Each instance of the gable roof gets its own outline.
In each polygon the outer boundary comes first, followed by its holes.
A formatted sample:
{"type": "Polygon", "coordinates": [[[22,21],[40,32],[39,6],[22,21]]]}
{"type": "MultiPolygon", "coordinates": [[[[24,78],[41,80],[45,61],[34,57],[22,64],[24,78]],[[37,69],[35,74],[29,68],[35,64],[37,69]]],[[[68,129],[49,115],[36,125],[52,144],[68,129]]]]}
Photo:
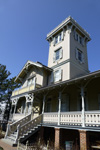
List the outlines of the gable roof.
{"type": "Polygon", "coordinates": [[[30,66],[35,66],[36,67],[41,68],[49,72],[53,71],[52,70],[52,69],[46,66],[39,62],[33,62],[28,60],[25,64],[24,66],[18,75],[15,80],[15,82],[19,82],[23,76],[27,73],[28,68],[32,67],[30,66]]]}

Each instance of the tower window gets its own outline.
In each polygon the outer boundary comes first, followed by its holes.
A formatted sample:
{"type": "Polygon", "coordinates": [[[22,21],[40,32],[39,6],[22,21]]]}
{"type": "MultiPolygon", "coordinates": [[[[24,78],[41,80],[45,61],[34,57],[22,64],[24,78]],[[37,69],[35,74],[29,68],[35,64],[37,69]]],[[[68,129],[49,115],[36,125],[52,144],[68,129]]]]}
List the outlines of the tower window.
{"type": "Polygon", "coordinates": [[[62,32],[58,34],[58,35],[54,37],[54,45],[55,45],[61,41],[62,41],[64,37],[63,30],[62,32]]]}
{"type": "Polygon", "coordinates": [[[84,55],[82,51],[76,48],[76,59],[79,60],[80,63],[84,63],[84,55]]]}
{"type": "Polygon", "coordinates": [[[75,35],[75,40],[79,42],[77,43],[81,43],[79,44],[83,45],[83,37],[76,32],[75,35]]]}
{"type": "Polygon", "coordinates": [[[54,81],[56,82],[61,80],[62,76],[62,71],[63,70],[59,69],[55,71],[54,74],[54,81]]]}
{"type": "Polygon", "coordinates": [[[55,51],[55,56],[56,54],[55,60],[61,59],[60,58],[60,48],[59,50],[55,51]]]}
{"type": "Polygon", "coordinates": [[[63,51],[62,48],[57,49],[55,52],[54,50],[53,62],[57,61],[62,58],[63,53],[62,55],[63,51]]]}
{"type": "Polygon", "coordinates": [[[78,51],[78,59],[81,63],[82,61],[82,52],[80,51],[78,51]]]}

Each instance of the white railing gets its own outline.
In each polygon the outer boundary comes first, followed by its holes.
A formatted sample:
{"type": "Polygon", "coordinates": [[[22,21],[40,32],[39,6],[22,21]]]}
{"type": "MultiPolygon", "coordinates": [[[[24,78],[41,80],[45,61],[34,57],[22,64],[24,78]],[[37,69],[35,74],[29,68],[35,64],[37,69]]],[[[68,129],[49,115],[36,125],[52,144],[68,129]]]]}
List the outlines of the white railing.
{"type": "Polygon", "coordinates": [[[56,112],[52,112],[54,113],[44,113],[43,118],[43,123],[50,124],[57,124],[58,122],[58,113],[56,112]]]}
{"type": "Polygon", "coordinates": [[[35,89],[33,88],[35,87],[33,83],[32,85],[24,87],[22,87],[12,92],[12,96],[15,96],[23,93],[28,92],[35,89]]]}
{"type": "Polygon", "coordinates": [[[86,126],[100,126],[100,111],[86,111],[85,114],[85,122],[86,126]]]}
{"type": "Polygon", "coordinates": [[[72,125],[78,125],[78,126],[82,124],[82,116],[81,112],[65,112],[61,113],[61,115],[60,124],[65,125],[63,124],[67,125],[65,124],[72,125]]]}
{"type": "Polygon", "coordinates": [[[23,114],[17,113],[15,114],[13,114],[13,120],[15,121],[20,120],[26,116],[23,112],[23,114]]]}
{"type": "MultiPolygon", "coordinates": [[[[60,115],[60,125],[65,125],[78,126],[82,126],[82,112],[80,111],[76,111],[74,112],[61,112],[60,115]]],[[[94,127],[100,127],[100,111],[85,111],[85,120],[84,120],[86,128],[87,126],[91,127],[89,126],[94,127]]],[[[44,113],[43,116],[43,123],[46,124],[52,124],[52,125],[54,124],[58,124],[58,113],[56,112],[53,113],[53,112],[49,113],[44,113]]]]}

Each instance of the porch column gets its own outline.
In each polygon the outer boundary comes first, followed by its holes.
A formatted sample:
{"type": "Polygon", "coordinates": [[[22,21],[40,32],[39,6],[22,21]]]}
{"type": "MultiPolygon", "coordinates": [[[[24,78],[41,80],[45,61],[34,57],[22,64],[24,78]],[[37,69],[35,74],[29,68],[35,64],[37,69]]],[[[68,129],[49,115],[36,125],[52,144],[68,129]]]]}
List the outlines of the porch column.
{"type": "Polygon", "coordinates": [[[15,114],[17,106],[18,98],[16,100],[14,111],[14,115],[15,114]]]}
{"type": "Polygon", "coordinates": [[[85,127],[85,110],[84,97],[84,89],[85,88],[81,87],[81,93],[82,105],[82,127],[85,127]]]}
{"type": "Polygon", "coordinates": [[[34,94],[32,94],[31,107],[31,121],[33,118],[33,109],[32,111],[34,99],[34,94]]]}
{"type": "Polygon", "coordinates": [[[58,125],[60,125],[60,119],[61,107],[61,92],[59,92],[59,102],[58,115],[58,125]]]}
{"type": "Polygon", "coordinates": [[[46,96],[44,94],[43,101],[43,105],[42,110],[42,114],[44,114],[45,102],[45,98],[46,96]]]}
{"type": "Polygon", "coordinates": [[[83,130],[79,130],[80,140],[80,150],[89,150],[89,144],[88,140],[87,131],[83,130]]]}
{"type": "Polygon", "coordinates": [[[59,150],[60,148],[60,128],[55,128],[55,142],[54,146],[55,150],[59,150]]]}
{"type": "Polygon", "coordinates": [[[26,100],[25,109],[25,117],[27,113],[27,108],[28,108],[27,104],[28,100],[28,96],[25,96],[26,100]]]}
{"type": "Polygon", "coordinates": [[[12,102],[11,104],[10,115],[11,117],[12,109],[12,102]]]}

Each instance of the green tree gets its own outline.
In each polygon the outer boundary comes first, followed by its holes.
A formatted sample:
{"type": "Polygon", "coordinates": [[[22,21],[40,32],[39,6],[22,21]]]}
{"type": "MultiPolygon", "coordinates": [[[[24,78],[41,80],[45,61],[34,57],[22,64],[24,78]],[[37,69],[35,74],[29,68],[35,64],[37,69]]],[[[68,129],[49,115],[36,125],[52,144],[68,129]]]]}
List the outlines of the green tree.
{"type": "Polygon", "coordinates": [[[4,118],[8,120],[9,116],[10,109],[11,107],[11,103],[10,98],[12,94],[12,91],[17,88],[20,87],[20,84],[16,83],[15,80],[16,77],[10,78],[8,77],[12,74],[7,70],[5,65],[0,64],[0,102],[4,102],[3,101],[6,103],[6,107],[5,111],[4,118]]]}
{"type": "Polygon", "coordinates": [[[3,101],[8,100],[8,103],[10,103],[10,97],[12,93],[13,90],[21,86],[19,85],[21,84],[19,84],[15,82],[14,81],[16,77],[10,78],[8,77],[12,74],[7,70],[5,65],[0,64],[0,101],[3,101]]]}

